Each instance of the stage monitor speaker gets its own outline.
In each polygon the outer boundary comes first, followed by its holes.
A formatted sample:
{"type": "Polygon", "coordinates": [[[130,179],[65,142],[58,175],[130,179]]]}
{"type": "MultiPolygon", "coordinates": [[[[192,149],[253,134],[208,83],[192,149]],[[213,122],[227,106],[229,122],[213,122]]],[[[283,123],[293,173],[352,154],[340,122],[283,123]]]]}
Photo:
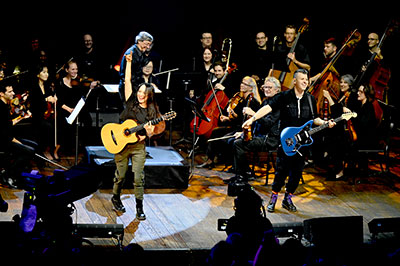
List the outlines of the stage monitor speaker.
{"type": "Polygon", "coordinates": [[[363,228],[363,216],[344,216],[342,217],[325,217],[308,219],[303,221],[304,229],[304,237],[315,246],[325,247],[330,246],[343,248],[348,247],[358,247],[362,245],[364,241],[363,228]]]}
{"type": "Polygon", "coordinates": [[[373,239],[374,238],[380,233],[392,233],[399,234],[400,232],[400,217],[392,217],[390,218],[376,218],[372,220],[368,223],[369,230],[372,235],[373,239]]]}
{"type": "Polygon", "coordinates": [[[275,236],[279,238],[280,237],[292,237],[294,236],[301,240],[304,231],[303,224],[302,222],[293,222],[291,223],[279,223],[273,224],[273,228],[275,236]]]}
{"type": "Polygon", "coordinates": [[[74,224],[74,232],[81,236],[81,237],[96,238],[117,238],[124,235],[124,226],[121,224],[74,224]]]}

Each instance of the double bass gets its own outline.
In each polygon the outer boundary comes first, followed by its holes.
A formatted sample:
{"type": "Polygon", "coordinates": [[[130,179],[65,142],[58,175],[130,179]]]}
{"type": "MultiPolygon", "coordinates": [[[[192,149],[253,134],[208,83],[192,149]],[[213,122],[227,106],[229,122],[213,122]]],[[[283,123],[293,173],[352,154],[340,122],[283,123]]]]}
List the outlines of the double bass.
{"type": "MultiPolygon", "coordinates": [[[[271,68],[270,76],[272,76],[276,78],[280,81],[282,88],[283,92],[285,90],[292,89],[294,85],[293,83],[293,79],[294,73],[298,68],[294,62],[288,57],[286,59],[286,63],[289,70],[289,72],[272,69],[271,68]]],[[[308,30],[309,24],[309,19],[305,18],[303,19],[304,23],[299,29],[296,37],[291,48],[289,53],[294,53],[300,37],[302,33],[303,33],[308,30]]],[[[275,39],[274,37],[274,41],[275,43],[275,39]]]]}
{"type": "Polygon", "coordinates": [[[349,36],[341,48],[332,58],[329,62],[324,68],[317,79],[316,78],[307,91],[312,94],[316,98],[317,104],[317,110],[321,117],[326,120],[329,118],[329,104],[324,96],[323,91],[325,90],[329,91],[333,99],[338,100],[340,91],[340,87],[339,74],[334,68],[335,63],[343,53],[347,47],[354,46],[361,38],[361,36],[356,28],[349,36]]]}
{"type": "MultiPolygon", "coordinates": [[[[388,88],[388,84],[391,77],[391,72],[389,68],[383,64],[380,59],[377,59],[377,52],[374,52],[369,59],[364,65],[363,70],[357,75],[355,84],[354,89],[358,89],[361,84],[366,81],[365,79],[365,75],[368,69],[372,67],[373,63],[376,62],[375,67],[372,72],[373,73],[367,82],[375,89],[375,98],[384,102],[387,103],[387,95],[386,91],[388,88]]],[[[380,40],[376,50],[380,50],[383,44],[386,39],[398,26],[399,22],[394,20],[390,21],[385,30],[385,31],[380,40]]]]}

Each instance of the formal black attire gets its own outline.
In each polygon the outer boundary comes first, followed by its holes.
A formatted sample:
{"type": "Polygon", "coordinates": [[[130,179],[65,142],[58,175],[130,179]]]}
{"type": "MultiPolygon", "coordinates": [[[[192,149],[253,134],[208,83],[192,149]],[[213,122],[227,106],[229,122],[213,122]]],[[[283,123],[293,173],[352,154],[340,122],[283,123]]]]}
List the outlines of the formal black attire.
{"type": "Polygon", "coordinates": [[[119,76],[120,76],[119,89],[120,95],[123,102],[126,102],[124,90],[125,78],[125,72],[126,64],[125,55],[129,55],[132,51],[132,68],[131,73],[132,77],[131,79],[133,91],[136,91],[141,83],[142,72],[142,68],[148,63],[149,59],[148,55],[147,54],[140,51],[136,44],[128,49],[127,49],[127,50],[121,60],[119,76]]]}
{"type": "Polygon", "coordinates": [[[30,172],[30,161],[34,156],[37,145],[36,143],[30,140],[24,139],[18,139],[23,144],[16,143],[12,141],[15,137],[13,125],[10,113],[9,105],[5,104],[1,99],[0,102],[0,128],[1,126],[0,135],[0,150],[5,154],[1,161],[0,166],[6,171],[1,173],[1,175],[3,182],[9,178],[13,179],[13,184],[20,185],[21,183],[21,172],[30,172]]]}
{"type": "MultiPolygon", "coordinates": [[[[287,72],[289,71],[287,62],[285,61],[288,60],[287,54],[288,55],[289,54],[291,47],[288,47],[285,42],[278,44],[273,55],[274,66],[274,70],[275,69],[287,72]]],[[[310,57],[307,50],[306,49],[302,44],[298,43],[295,48],[294,53],[295,51],[295,56],[297,60],[303,63],[309,64],[310,66],[310,57]]]]}
{"type": "MultiPolygon", "coordinates": [[[[243,112],[243,108],[247,106],[254,110],[258,110],[260,106],[259,102],[253,97],[250,98],[249,94],[246,99],[241,99],[234,109],[234,111],[238,116],[228,121],[224,122],[219,121],[218,127],[214,128],[212,132],[210,137],[211,139],[220,137],[225,136],[233,136],[234,133],[242,131],[241,125],[243,124],[244,120],[243,112]]],[[[209,142],[208,144],[206,153],[208,158],[213,160],[217,154],[224,158],[226,164],[232,164],[232,150],[235,139],[234,136],[230,138],[209,142]]],[[[223,113],[227,114],[226,109],[230,106],[228,104],[223,113]]]]}
{"type": "Polygon", "coordinates": [[[32,114],[32,121],[35,138],[39,145],[39,148],[43,151],[47,147],[55,147],[54,138],[55,132],[54,125],[54,104],[46,102],[46,98],[50,96],[54,96],[54,92],[46,85],[49,85],[45,83],[45,90],[44,94],[38,84],[35,84],[30,93],[30,110],[32,114]],[[49,114],[47,119],[45,119],[45,113],[53,110],[53,115],[49,114]],[[50,104],[50,109],[48,108],[50,104]]]}
{"type": "MultiPolygon", "coordinates": [[[[253,151],[255,152],[260,151],[273,150],[277,148],[279,144],[279,124],[280,110],[273,110],[272,112],[258,120],[252,125],[253,136],[252,140],[246,141],[241,138],[234,141],[233,151],[234,157],[234,167],[236,174],[245,177],[249,169],[249,164],[246,155],[248,152],[253,151]]],[[[269,104],[272,98],[268,98],[263,101],[261,107],[269,104]]],[[[252,109],[255,111],[258,109],[252,109]]]]}

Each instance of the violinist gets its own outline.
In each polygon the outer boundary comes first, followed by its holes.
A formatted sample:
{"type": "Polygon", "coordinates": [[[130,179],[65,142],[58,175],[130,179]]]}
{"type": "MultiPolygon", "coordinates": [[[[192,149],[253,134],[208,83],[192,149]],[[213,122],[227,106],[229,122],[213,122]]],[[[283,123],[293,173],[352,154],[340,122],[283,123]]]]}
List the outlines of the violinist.
{"type": "Polygon", "coordinates": [[[30,161],[34,156],[37,144],[33,141],[16,137],[13,126],[23,119],[25,119],[25,116],[17,120],[11,118],[10,111],[10,104],[15,95],[12,84],[4,82],[0,82],[0,128],[1,126],[0,135],[0,151],[4,152],[7,156],[5,160],[1,163],[4,171],[1,171],[1,178],[4,183],[13,187],[19,187],[20,181],[21,173],[25,171],[29,172],[31,169],[30,161]]]}
{"type": "MultiPolygon", "coordinates": [[[[233,146],[234,168],[236,175],[231,179],[228,182],[240,179],[247,181],[250,177],[248,173],[250,172],[249,164],[247,160],[246,154],[251,151],[255,152],[260,151],[273,150],[277,148],[279,144],[279,119],[280,111],[278,110],[274,111],[263,117],[253,124],[254,131],[252,139],[247,141],[242,138],[238,138],[242,132],[235,133],[236,139],[233,146]]],[[[274,96],[281,91],[281,85],[278,79],[274,77],[267,77],[264,82],[261,88],[264,93],[265,97],[260,107],[267,105],[274,96]]],[[[247,107],[242,111],[250,117],[253,116],[258,109],[252,109],[251,107],[247,107]]]]}
{"type": "MultiPolygon", "coordinates": [[[[60,144],[64,147],[74,147],[75,135],[75,124],[71,125],[67,123],[66,118],[70,116],[79,100],[87,95],[87,89],[80,84],[80,79],[78,75],[78,67],[76,61],[70,60],[65,66],[65,76],[60,80],[56,86],[56,92],[58,100],[57,105],[57,121],[60,128],[59,132],[60,134],[60,144]]],[[[85,126],[91,126],[91,118],[87,109],[84,106],[79,115],[79,122],[85,126]]],[[[90,83],[90,90],[96,87],[98,83],[96,80],[90,83]]]]}
{"type": "Polygon", "coordinates": [[[33,80],[37,81],[32,84],[31,92],[30,109],[32,113],[32,117],[33,129],[40,149],[48,160],[52,160],[54,159],[59,160],[58,151],[61,145],[55,144],[55,109],[57,98],[51,89],[48,82],[49,76],[49,70],[47,65],[40,65],[35,69],[33,80]]]}
{"type": "Polygon", "coordinates": [[[230,99],[228,104],[220,118],[220,122],[217,127],[213,129],[210,139],[220,138],[221,136],[227,137],[220,140],[210,141],[208,143],[206,152],[207,156],[207,160],[198,167],[205,167],[212,168],[214,165],[214,160],[217,155],[220,159],[224,159],[226,165],[232,164],[232,154],[231,152],[234,139],[234,133],[241,130],[241,125],[244,120],[246,114],[244,111],[246,107],[257,111],[260,106],[261,100],[258,91],[257,82],[252,78],[247,76],[242,79],[240,86],[240,91],[238,92],[230,99]]]}

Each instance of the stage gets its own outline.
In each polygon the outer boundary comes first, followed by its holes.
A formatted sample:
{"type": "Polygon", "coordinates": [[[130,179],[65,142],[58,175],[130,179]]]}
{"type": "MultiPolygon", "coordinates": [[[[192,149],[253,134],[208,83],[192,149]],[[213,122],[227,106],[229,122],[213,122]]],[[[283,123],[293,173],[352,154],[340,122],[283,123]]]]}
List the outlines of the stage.
{"type": "MultiPolygon", "coordinates": [[[[113,210],[111,202],[112,188],[101,188],[92,194],[74,202],[75,210],[71,216],[75,224],[121,224],[123,228],[122,246],[132,243],[136,243],[143,247],[145,251],[197,252],[202,250],[204,257],[217,242],[226,238],[225,232],[217,230],[217,220],[221,218],[229,218],[234,214],[233,203],[234,197],[227,196],[227,186],[222,181],[229,178],[234,174],[222,171],[222,166],[218,166],[211,170],[196,168],[188,182],[188,188],[149,188],[145,190],[144,201],[144,210],[147,217],[146,221],[140,221],[135,218],[135,197],[132,189],[124,189],[121,198],[126,209],[126,213],[119,213],[113,210]]],[[[323,175],[323,170],[316,167],[309,167],[305,169],[304,176],[305,183],[300,185],[293,200],[298,209],[297,213],[291,213],[281,207],[282,193],[279,197],[275,212],[266,214],[274,226],[285,224],[290,226],[311,218],[330,217],[362,216],[363,226],[363,239],[366,244],[371,240],[371,234],[368,227],[368,223],[376,218],[400,217],[400,192],[399,165],[391,166],[391,172],[372,177],[359,177],[355,180],[364,182],[353,184],[348,180],[328,181],[323,175]]],[[[9,210],[5,213],[0,213],[0,221],[4,222],[11,221],[13,216],[21,213],[24,194],[23,190],[2,187],[0,191],[2,196],[9,203],[9,210]]],[[[257,179],[249,182],[264,201],[265,206],[268,202],[271,191],[271,186],[265,186],[265,176],[261,176],[265,169],[256,166],[255,170],[257,179]]],[[[96,247],[115,247],[119,244],[116,238],[88,238],[96,247]]],[[[268,184],[272,183],[273,175],[271,170],[268,184]]],[[[377,172],[378,168],[374,167],[370,170],[377,172]]]]}

